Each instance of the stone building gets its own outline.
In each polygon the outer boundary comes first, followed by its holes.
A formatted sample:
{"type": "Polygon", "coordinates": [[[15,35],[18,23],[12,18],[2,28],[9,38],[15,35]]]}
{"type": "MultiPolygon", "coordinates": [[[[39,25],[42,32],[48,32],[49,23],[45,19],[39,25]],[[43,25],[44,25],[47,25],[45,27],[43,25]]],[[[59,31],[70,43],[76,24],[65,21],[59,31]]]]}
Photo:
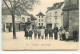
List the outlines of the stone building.
{"type": "Polygon", "coordinates": [[[65,4],[63,10],[63,15],[62,13],[63,17],[63,28],[64,26],[65,30],[69,30],[70,34],[71,37],[72,35],[72,33],[74,29],[78,29],[76,30],[79,31],[79,0],[65,0],[65,4]]]}
{"type": "Polygon", "coordinates": [[[48,9],[46,13],[46,27],[48,28],[52,28],[53,29],[56,25],[59,29],[62,25],[62,21],[63,23],[62,19],[62,15],[61,15],[63,11],[62,10],[63,6],[64,8],[64,2],[61,2],[53,4],[53,6],[52,7],[48,7],[48,9]]]}
{"type": "Polygon", "coordinates": [[[45,15],[41,12],[39,12],[36,16],[37,20],[36,21],[37,28],[38,27],[40,28],[45,27],[45,15]]]}

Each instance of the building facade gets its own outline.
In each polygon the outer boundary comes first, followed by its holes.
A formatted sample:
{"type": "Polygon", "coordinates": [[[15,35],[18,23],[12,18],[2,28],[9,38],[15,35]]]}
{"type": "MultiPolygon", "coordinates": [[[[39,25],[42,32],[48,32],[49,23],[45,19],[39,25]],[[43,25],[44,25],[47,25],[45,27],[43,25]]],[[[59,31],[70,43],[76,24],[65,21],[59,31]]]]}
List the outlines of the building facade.
{"type": "MultiPolygon", "coordinates": [[[[2,15],[2,31],[7,32],[12,32],[13,30],[12,20],[12,16],[10,15],[2,15]]],[[[16,29],[14,30],[19,31],[20,31],[20,17],[15,15],[15,27],[16,29]]]]}
{"type": "Polygon", "coordinates": [[[70,34],[71,37],[72,35],[72,33],[75,28],[79,33],[79,0],[65,0],[65,5],[63,9],[63,28],[64,26],[65,30],[69,30],[70,34]]]}
{"type": "MultiPolygon", "coordinates": [[[[21,15],[15,15],[15,30],[18,31],[24,31],[26,29],[34,29],[35,22],[36,18],[31,14],[27,13],[21,13],[21,15]]],[[[12,17],[9,10],[7,9],[4,10],[3,8],[2,13],[2,31],[5,32],[12,32],[13,31],[12,18],[12,17]]]]}
{"type": "Polygon", "coordinates": [[[63,6],[64,8],[64,2],[61,2],[53,4],[53,6],[52,7],[48,7],[48,9],[46,13],[46,27],[48,28],[52,28],[53,29],[56,25],[58,28],[62,27],[62,15],[61,15],[63,11],[62,10],[63,6]]]}
{"type": "Polygon", "coordinates": [[[36,22],[37,27],[45,27],[46,26],[45,23],[45,15],[41,12],[39,12],[36,16],[37,19],[36,22]]]}

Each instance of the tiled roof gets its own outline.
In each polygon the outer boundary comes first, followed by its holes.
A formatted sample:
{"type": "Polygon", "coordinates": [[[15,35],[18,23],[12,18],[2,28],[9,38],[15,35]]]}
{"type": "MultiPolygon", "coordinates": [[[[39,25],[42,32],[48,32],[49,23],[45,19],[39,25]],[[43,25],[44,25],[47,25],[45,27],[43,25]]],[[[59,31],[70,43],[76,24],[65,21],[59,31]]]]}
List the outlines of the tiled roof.
{"type": "Polygon", "coordinates": [[[40,12],[35,16],[46,16],[41,12],[40,12]]]}
{"type": "Polygon", "coordinates": [[[47,13],[50,9],[51,10],[57,9],[61,8],[64,3],[65,2],[61,2],[53,4],[53,6],[52,7],[48,7],[47,13]]]}

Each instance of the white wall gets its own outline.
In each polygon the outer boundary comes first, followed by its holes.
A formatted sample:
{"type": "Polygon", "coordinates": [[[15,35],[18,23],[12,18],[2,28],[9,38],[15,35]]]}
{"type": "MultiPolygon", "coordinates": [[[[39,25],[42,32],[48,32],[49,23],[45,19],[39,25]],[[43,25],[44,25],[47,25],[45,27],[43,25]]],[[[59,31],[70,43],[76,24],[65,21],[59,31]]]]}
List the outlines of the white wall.
{"type": "Polygon", "coordinates": [[[62,18],[61,13],[62,15],[62,10],[61,9],[57,9],[55,10],[51,10],[46,13],[46,21],[47,19],[46,23],[52,23],[52,28],[54,28],[55,19],[54,15],[55,17],[55,12],[57,12],[56,17],[57,15],[57,21],[56,22],[58,23],[57,26],[59,29],[62,25],[62,18]],[[50,15],[50,13],[51,13],[51,14],[50,15]]]}
{"type": "Polygon", "coordinates": [[[36,16],[37,20],[36,21],[36,25],[39,26],[39,22],[40,24],[43,23],[43,26],[46,26],[45,20],[45,16],[42,17],[44,18],[40,17],[39,19],[39,16],[36,16]],[[40,18],[40,22],[39,21],[40,18]],[[42,22],[42,20],[43,20],[43,21],[42,22]]]}

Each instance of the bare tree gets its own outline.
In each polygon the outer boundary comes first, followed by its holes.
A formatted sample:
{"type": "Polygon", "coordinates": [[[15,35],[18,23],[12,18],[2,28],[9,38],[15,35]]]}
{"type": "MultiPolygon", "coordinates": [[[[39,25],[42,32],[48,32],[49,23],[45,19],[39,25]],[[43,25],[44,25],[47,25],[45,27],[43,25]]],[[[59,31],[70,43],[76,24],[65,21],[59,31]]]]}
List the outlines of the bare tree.
{"type": "Polygon", "coordinates": [[[3,4],[9,9],[12,16],[12,20],[13,28],[13,39],[16,39],[16,35],[15,26],[15,12],[20,15],[21,15],[21,12],[26,12],[28,10],[32,10],[34,5],[37,4],[39,4],[39,0],[3,0],[4,3],[1,4],[3,4]]]}

